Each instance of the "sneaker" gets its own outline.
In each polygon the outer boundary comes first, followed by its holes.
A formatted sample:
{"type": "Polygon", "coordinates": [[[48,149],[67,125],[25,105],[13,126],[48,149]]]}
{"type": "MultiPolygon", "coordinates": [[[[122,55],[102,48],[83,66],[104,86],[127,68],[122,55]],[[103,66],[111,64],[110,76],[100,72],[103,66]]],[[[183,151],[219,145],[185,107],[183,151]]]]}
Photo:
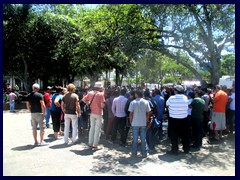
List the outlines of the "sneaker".
{"type": "Polygon", "coordinates": [[[104,148],[102,147],[98,146],[94,146],[93,145],[92,150],[100,150],[104,148]]]}

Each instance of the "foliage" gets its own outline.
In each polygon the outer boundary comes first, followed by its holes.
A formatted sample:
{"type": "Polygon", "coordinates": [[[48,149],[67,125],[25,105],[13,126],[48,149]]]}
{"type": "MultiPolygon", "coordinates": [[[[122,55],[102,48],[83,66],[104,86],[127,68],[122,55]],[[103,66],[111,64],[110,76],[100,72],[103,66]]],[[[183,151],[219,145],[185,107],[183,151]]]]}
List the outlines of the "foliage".
{"type": "Polygon", "coordinates": [[[224,55],[222,59],[221,66],[221,74],[224,75],[228,75],[232,76],[235,75],[235,55],[233,54],[226,54],[228,55],[224,55]]]}
{"type": "Polygon", "coordinates": [[[5,4],[3,16],[4,34],[4,75],[16,75],[27,84],[38,78],[44,79],[44,84],[62,81],[73,82],[75,77],[83,78],[87,76],[93,84],[103,73],[115,69],[116,75],[116,84],[121,85],[122,79],[127,76],[132,78],[136,77],[136,81],[154,83],[162,82],[163,78],[176,81],[195,78],[202,80],[209,79],[212,84],[217,84],[221,70],[222,74],[233,73],[232,65],[234,61],[234,57],[225,57],[221,64],[221,52],[225,50],[234,52],[233,46],[235,42],[235,6],[231,4],[174,4],[141,4],[103,4],[94,9],[85,9],[83,5],[69,4],[46,4],[30,5],[26,4],[20,5],[5,4]]]}

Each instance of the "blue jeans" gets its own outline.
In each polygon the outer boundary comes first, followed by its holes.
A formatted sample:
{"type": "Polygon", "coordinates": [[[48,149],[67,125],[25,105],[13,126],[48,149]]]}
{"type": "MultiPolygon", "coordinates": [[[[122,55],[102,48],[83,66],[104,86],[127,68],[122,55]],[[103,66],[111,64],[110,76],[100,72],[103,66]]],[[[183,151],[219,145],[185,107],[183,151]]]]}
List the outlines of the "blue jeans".
{"type": "Polygon", "coordinates": [[[15,109],[15,101],[13,100],[11,101],[10,102],[10,112],[13,112],[15,109]]]}
{"type": "Polygon", "coordinates": [[[147,128],[146,136],[146,140],[148,148],[147,150],[150,151],[150,150],[154,150],[155,145],[157,141],[157,136],[154,134],[153,129],[151,126],[148,130],[147,128]]]}
{"type": "Polygon", "coordinates": [[[141,152],[142,156],[146,156],[147,155],[147,151],[146,136],[146,127],[144,126],[133,126],[132,128],[133,134],[133,138],[132,151],[132,155],[137,155],[138,138],[138,136],[140,132],[141,146],[141,152]]]}
{"type": "Polygon", "coordinates": [[[49,126],[50,112],[50,107],[46,107],[45,120],[46,118],[46,125],[49,126]]]}

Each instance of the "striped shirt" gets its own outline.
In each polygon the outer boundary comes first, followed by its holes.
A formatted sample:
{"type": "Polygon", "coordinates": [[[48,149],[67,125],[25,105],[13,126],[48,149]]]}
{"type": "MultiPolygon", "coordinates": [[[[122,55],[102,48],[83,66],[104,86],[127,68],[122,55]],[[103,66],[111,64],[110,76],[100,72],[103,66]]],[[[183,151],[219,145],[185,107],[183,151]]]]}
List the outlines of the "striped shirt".
{"type": "Polygon", "coordinates": [[[187,96],[186,96],[182,94],[177,94],[173,96],[170,96],[166,103],[167,107],[168,105],[169,112],[169,116],[173,118],[180,119],[186,118],[188,115],[188,100],[187,96]]]}
{"type": "Polygon", "coordinates": [[[112,106],[112,111],[114,115],[114,116],[119,117],[125,117],[128,115],[125,112],[125,107],[128,99],[125,97],[121,95],[118,97],[114,98],[112,106]]]}

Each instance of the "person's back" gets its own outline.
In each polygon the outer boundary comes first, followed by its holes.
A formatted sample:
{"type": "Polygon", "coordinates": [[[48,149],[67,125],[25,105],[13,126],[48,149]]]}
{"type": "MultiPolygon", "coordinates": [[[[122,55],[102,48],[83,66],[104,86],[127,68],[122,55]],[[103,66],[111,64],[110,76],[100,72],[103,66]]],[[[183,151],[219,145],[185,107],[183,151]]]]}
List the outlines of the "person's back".
{"type": "Polygon", "coordinates": [[[42,112],[40,100],[44,99],[43,98],[43,95],[41,93],[37,92],[31,92],[28,96],[28,100],[31,106],[30,105],[31,113],[40,113],[42,112]]]}
{"type": "Polygon", "coordinates": [[[78,139],[77,138],[78,132],[77,134],[78,124],[78,117],[80,117],[80,107],[79,102],[78,95],[74,93],[75,85],[70,83],[67,87],[68,93],[63,96],[61,104],[62,111],[64,112],[65,125],[64,130],[64,143],[67,144],[69,135],[70,124],[72,121],[72,142],[75,143],[76,143],[78,139]]]}
{"type": "Polygon", "coordinates": [[[167,106],[169,106],[168,109],[169,109],[169,113],[170,117],[177,118],[186,118],[188,114],[188,100],[186,96],[182,94],[177,94],[173,96],[170,96],[170,97],[167,102],[167,106]]]}
{"type": "Polygon", "coordinates": [[[138,136],[140,132],[141,144],[141,151],[142,157],[146,157],[147,156],[147,152],[146,135],[146,129],[147,121],[150,117],[150,113],[151,109],[148,101],[142,98],[143,97],[143,93],[139,90],[137,90],[136,93],[136,99],[132,101],[129,107],[130,115],[130,121],[132,125],[133,137],[132,152],[132,156],[136,156],[137,154],[138,136]]]}
{"type": "Polygon", "coordinates": [[[43,97],[43,95],[37,92],[40,90],[40,86],[36,83],[32,85],[33,92],[28,95],[27,98],[26,105],[27,109],[31,112],[31,124],[33,132],[34,142],[35,140],[35,145],[39,145],[37,144],[43,145],[45,144],[44,140],[44,136],[46,124],[44,120],[45,110],[45,105],[43,97]],[[37,129],[38,125],[40,129],[40,143],[38,142],[37,137],[37,129]]]}
{"type": "Polygon", "coordinates": [[[178,139],[181,138],[182,140],[183,147],[184,153],[189,153],[190,137],[189,139],[190,131],[189,124],[187,119],[188,113],[188,101],[187,96],[184,95],[184,89],[181,85],[178,85],[174,86],[174,94],[176,94],[172,96],[167,100],[166,104],[169,110],[168,128],[172,146],[170,151],[167,151],[168,154],[172,154],[177,155],[179,150],[178,143],[178,139]]]}
{"type": "Polygon", "coordinates": [[[78,101],[78,97],[77,94],[73,93],[67,93],[63,98],[63,100],[65,104],[65,114],[76,114],[76,102],[78,101]]]}
{"type": "Polygon", "coordinates": [[[226,105],[228,101],[228,97],[226,93],[224,91],[220,90],[215,94],[215,101],[213,105],[213,111],[216,112],[225,112],[226,110],[226,105]]]}
{"type": "Polygon", "coordinates": [[[205,105],[205,101],[199,97],[195,97],[197,98],[194,98],[192,102],[191,101],[192,111],[191,116],[194,118],[198,118],[202,119],[203,117],[203,113],[205,105]]]}
{"type": "Polygon", "coordinates": [[[103,111],[105,100],[102,83],[100,82],[96,82],[94,86],[94,91],[89,92],[86,96],[84,96],[82,100],[86,103],[89,104],[91,103],[90,107],[91,107],[90,119],[90,123],[89,140],[88,145],[94,149],[97,150],[103,148],[98,146],[100,138],[102,123],[102,119],[103,111]]]}
{"type": "Polygon", "coordinates": [[[146,112],[149,112],[150,107],[148,101],[142,98],[137,98],[131,102],[129,109],[130,113],[132,111],[134,111],[133,117],[132,126],[146,126],[146,112]],[[149,110],[148,108],[149,106],[149,110]]]}
{"type": "Polygon", "coordinates": [[[160,95],[160,90],[156,90],[156,94],[154,98],[153,98],[157,104],[158,112],[158,119],[161,120],[162,120],[163,115],[165,108],[165,102],[164,98],[160,95]]]}

